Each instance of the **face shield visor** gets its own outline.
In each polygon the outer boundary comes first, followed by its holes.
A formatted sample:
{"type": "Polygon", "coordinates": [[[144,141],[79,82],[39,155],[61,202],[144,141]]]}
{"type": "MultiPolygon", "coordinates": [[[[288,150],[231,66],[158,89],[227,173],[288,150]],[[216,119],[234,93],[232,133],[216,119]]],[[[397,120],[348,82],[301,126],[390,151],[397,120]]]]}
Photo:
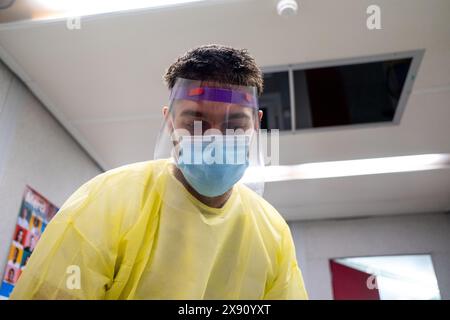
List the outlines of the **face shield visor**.
{"type": "Polygon", "coordinates": [[[181,171],[185,179],[193,189],[203,196],[212,197],[220,196],[229,190],[237,183],[243,183],[262,196],[264,185],[263,175],[255,179],[254,173],[251,179],[245,179],[246,172],[262,172],[263,160],[260,144],[260,119],[258,111],[257,91],[255,87],[249,87],[178,78],[171,92],[169,104],[164,110],[164,118],[154,151],[154,159],[168,159],[175,167],[181,171]]]}

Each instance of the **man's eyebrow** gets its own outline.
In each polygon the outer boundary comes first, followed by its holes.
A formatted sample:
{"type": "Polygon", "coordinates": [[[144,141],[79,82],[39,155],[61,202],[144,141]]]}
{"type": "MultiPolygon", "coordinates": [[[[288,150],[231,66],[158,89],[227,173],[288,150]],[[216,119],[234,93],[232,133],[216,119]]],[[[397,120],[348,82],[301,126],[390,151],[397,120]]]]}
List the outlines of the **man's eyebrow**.
{"type": "Polygon", "coordinates": [[[251,118],[247,113],[241,112],[237,112],[239,113],[234,113],[229,115],[228,118],[228,120],[232,120],[244,118],[247,120],[251,120],[251,118]]]}
{"type": "Polygon", "coordinates": [[[198,117],[202,117],[203,115],[203,113],[199,111],[191,110],[184,110],[184,112],[183,110],[179,116],[181,117],[186,116],[198,117]]]}

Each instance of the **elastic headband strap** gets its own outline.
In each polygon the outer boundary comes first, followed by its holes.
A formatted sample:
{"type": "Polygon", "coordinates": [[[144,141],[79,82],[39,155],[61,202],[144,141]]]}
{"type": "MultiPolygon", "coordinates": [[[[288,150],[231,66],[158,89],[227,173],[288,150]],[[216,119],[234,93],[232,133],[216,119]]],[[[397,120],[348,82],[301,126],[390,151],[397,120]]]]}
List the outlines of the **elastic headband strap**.
{"type": "Polygon", "coordinates": [[[203,86],[203,87],[186,88],[184,87],[176,89],[176,93],[172,92],[172,99],[174,100],[183,99],[197,101],[202,100],[206,100],[219,102],[236,104],[257,109],[258,108],[257,101],[256,97],[252,94],[240,91],[229,89],[210,87],[203,86]]]}

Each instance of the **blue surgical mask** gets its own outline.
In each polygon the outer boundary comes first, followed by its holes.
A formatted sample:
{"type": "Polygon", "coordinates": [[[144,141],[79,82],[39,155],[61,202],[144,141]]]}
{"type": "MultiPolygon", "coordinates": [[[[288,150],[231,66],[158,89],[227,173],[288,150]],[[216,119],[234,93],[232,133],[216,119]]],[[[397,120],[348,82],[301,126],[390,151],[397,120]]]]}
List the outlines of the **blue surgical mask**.
{"type": "Polygon", "coordinates": [[[223,194],[232,188],[242,177],[249,164],[248,160],[250,140],[250,136],[246,135],[211,135],[207,136],[184,136],[179,143],[179,154],[176,160],[177,166],[182,172],[188,183],[199,193],[205,196],[212,197],[218,196],[223,194]]]}

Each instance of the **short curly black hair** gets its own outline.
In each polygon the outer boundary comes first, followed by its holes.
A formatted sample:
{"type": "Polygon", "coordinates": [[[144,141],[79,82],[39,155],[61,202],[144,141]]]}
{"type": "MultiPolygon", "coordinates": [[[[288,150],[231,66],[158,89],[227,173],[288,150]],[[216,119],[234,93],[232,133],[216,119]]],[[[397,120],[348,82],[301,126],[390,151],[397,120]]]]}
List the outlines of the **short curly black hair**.
{"type": "Polygon", "coordinates": [[[261,70],[246,49],[237,49],[226,46],[213,44],[197,47],[188,51],[178,58],[167,70],[164,76],[165,82],[169,89],[173,88],[178,77],[188,79],[204,81],[211,81],[235,85],[248,86],[252,86],[256,87],[259,96],[263,91],[263,79],[261,70]]]}

